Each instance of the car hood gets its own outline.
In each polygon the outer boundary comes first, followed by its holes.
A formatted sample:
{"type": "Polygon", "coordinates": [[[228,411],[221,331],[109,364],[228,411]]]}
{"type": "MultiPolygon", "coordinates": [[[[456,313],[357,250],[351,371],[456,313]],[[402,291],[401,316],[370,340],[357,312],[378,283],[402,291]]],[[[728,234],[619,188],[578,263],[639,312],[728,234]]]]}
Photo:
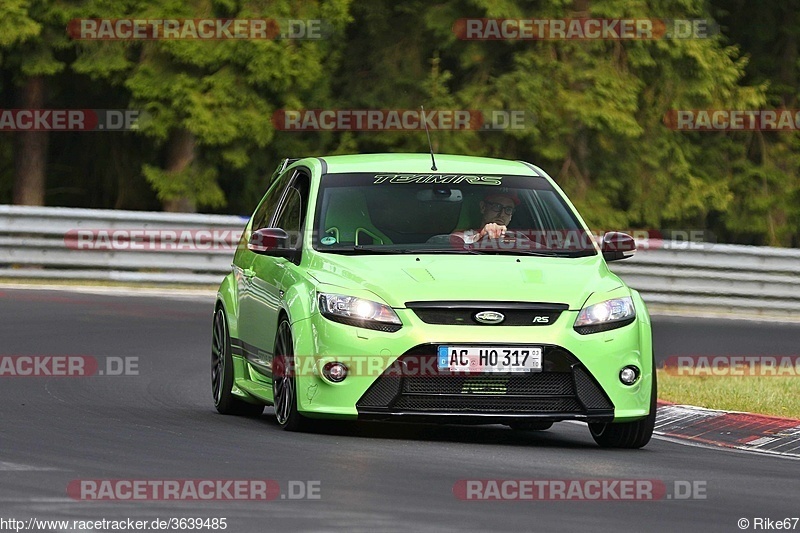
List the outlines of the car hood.
{"type": "Polygon", "coordinates": [[[345,292],[349,289],[367,289],[395,308],[403,308],[408,301],[458,300],[547,302],[568,304],[570,309],[578,310],[592,293],[609,291],[623,285],[618,277],[609,271],[600,255],[581,258],[560,258],[502,255],[353,255],[315,254],[309,265],[309,272],[319,283],[340,288],[345,292]]]}

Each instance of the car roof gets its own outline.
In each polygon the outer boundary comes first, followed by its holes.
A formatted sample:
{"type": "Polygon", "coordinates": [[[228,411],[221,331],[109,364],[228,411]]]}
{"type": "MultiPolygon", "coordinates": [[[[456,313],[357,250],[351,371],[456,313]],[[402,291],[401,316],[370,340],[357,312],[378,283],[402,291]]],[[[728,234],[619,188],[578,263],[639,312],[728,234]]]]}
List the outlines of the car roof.
{"type": "Polygon", "coordinates": [[[323,173],[332,174],[366,172],[414,173],[425,174],[433,173],[448,174],[459,173],[470,174],[499,174],[525,176],[536,176],[540,175],[532,167],[522,162],[482,157],[441,154],[434,154],[437,171],[431,171],[431,153],[377,153],[373,154],[339,155],[314,158],[323,164],[323,173]]]}

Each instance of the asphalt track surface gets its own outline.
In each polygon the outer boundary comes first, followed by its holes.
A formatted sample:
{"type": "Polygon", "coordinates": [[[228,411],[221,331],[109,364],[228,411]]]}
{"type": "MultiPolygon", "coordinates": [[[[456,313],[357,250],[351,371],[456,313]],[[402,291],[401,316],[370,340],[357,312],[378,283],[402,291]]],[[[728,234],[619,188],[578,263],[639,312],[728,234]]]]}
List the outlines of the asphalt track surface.
{"type": "MultiPolygon", "coordinates": [[[[197,299],[167,299],[8,289],[0,291],[0,355],[83,355],[138,358],[138,376],[0,378],[0,519],[150,520],[177,517],[226,518],[230,532],[295,531],[739,531],[739,518],[779,518],[800,516],[800,462],[784,458],[689,446],[657,439],[639,451],[602,450],[595,446],[585,425],[564,422],[545,432],[514,432],[502,426],[474,427],[354,423],[326,426],[317,434],[296,434],[280,431],[268,407],[260,420],[217,415],[211,403],[209,369],[212,301],[197,299]],[[705,499],[640,501],[462,501],[453,496],[454,483],[466,479],[660,479],[672,494],[675,480],[697,482],[705,486],[705,499]],[[194,502],[190,501],[78,501],[67,496],[69,482],[78,479],[272,479],[286,496],[290,481],[319,481],[320,499],[194,502]]],[[[733,354],[796,355],[800,327],[743,321],[655,318],[654,341],[661,359],[670,355],[733,354]]]]}

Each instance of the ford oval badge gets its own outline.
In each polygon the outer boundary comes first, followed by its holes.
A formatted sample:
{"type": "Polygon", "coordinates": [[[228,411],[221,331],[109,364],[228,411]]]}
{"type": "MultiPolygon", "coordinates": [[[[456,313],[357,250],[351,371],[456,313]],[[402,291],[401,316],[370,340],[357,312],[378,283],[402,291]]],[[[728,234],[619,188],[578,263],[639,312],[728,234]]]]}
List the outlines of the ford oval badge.
{"type": "Polygon", "coordinates": [[[476,321],[482,324],[492,325],[501,323],[505,320],[505,316],[501,313],[496,311],[482,311],[475,314],[474,317],[476,321]]]}

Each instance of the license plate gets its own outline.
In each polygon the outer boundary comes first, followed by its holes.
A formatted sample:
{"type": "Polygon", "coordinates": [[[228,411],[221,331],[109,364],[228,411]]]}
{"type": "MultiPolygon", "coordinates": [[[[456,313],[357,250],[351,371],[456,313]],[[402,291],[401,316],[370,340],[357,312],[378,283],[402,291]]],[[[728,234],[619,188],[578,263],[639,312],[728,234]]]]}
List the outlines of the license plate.
{"type": "Polygon", "coordinates": [[[516,346],[512,347],[490,346],[439,346],[437,360],[439,369],[454,372],[493,372],[501,373],[510,372],[538,372],[542,370],[542,347],[534,346],[516,346]]]}

